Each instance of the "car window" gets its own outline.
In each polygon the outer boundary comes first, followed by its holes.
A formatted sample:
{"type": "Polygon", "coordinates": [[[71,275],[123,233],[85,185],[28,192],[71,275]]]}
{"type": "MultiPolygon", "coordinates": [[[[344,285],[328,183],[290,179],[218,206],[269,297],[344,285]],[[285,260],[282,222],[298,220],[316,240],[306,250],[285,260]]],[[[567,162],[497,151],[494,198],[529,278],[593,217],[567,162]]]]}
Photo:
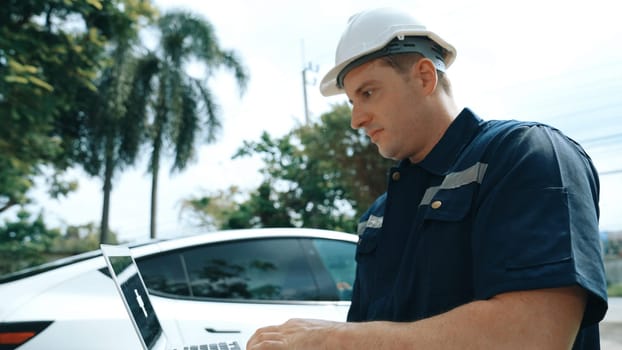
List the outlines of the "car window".
{"type": "Polygon", "coordinates": [[[211,244],[179,250],[171,253],[140,259],[138,263],[147,286],[154,291],[198,298],[213,298],[239,300],[319,300],[319,289],[314,279],[299,239],[295,238],[271,238],[234,241],[211,244]]]}
{"type": "Polygon", "coordinates": [[[351,300],[352,292],[352,287],[354,282],[356,266],[355,258],[356,244],[352,242],[338,241],[326,239],[311,239],[311,244],[325,272],[323,272],[328,274],[332,284],[331,286],[337,295],[337,300],[351,300]]]}
{"type": "Polygon", "coordinates": [[[183,253],[187,268],[193,296],[200,297],[237,299],[274,300],[315,300],[318,292],[298,239],[294,238],[279,238],[277,239],[259,239],[229,242],[210,245],[188,250],[183,253]]]}
{"type": "Polygon", "coordinates": [[[190,290],[183,263],[181,256],[177,253],[164,254],[137,259],[137,264],[140,270],[146,286],[152,291],[182,296],[190,296],[190,290]]]}

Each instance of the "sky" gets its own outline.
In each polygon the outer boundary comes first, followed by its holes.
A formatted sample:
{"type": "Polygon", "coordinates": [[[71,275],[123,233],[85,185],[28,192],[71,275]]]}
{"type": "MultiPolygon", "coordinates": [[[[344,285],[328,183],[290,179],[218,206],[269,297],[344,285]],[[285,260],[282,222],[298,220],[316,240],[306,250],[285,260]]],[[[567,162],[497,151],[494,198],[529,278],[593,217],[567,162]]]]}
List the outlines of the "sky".
{"type": "MultiPolygon", "coordinates": [[[[584,145],[601,174],[601,229],[606,230],[622,230],[622,156],[622,122],[617,112],[622,106],[622,26],[619,20],[622,4],[619,0],[529,0],[509,2],[494,0],[447,0],[411,1],[383,1],[381,6],[395,6],[409,11],[458,49],[457,59],[448,71],[458,105],[472,109],[484,119],[515,119],[540,121],[553,125],[584,145]]],[[[302,70],[306,71],[306,88],[310,120],[316,120],[334,104],[346,101],[344,96],[325,98],[319,92],[319,82],[334,62],[334,50],[350,16],[358,11],[379,6],[378,1],[316,0],[312,2],[277,0],[252,1],[248,0],[154,0],[162,12],[177,9],[190,11],[212,23],[222,48],[236,51],[249,70],[250,80],[246,93],[241,97],[233,76],[228,72],[220,72],[212,77],[210,85],[220,106],[223,120],[223,130],[215,144],[199,146],[197,159],[183,173],[169,174],[170,161],[163,161],[159,190],[157,223],[159,236],[168,237],[202,232],[180,217],[180,200],[236,186],[248,190],[255,189],[261,178],[258,169],[262,164],[255,159],[231,160],[232,155],[246,141],[256,141],[264,130],[277,137],[305,122],[302,70]]],[[[115,178],[111,201],[110,226],[124,240],[140,240],[149,237],[150,178],[144,158],[135,168],[126,170],[115,178]]],[[[34,207],[42,210],[50,225],[76,225],[100,221],[102,204],[101,180],[88,178],[77,168],[69,174],[79,180],[81,189],[60,200],[49,200],[41,189],[34,192],[39,202],[34,207]]]]}

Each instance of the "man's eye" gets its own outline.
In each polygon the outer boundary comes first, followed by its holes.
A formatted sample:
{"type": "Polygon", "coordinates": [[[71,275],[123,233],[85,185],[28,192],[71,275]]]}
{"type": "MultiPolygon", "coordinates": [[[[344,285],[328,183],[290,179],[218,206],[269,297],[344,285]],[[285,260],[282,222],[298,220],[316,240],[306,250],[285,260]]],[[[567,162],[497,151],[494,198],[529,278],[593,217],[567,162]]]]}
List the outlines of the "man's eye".
{"type": "Polygon", "coordinates": [[[363,92],[364,97],[370,97],[372,94],[372,90],[367,90],[363,92]]]}

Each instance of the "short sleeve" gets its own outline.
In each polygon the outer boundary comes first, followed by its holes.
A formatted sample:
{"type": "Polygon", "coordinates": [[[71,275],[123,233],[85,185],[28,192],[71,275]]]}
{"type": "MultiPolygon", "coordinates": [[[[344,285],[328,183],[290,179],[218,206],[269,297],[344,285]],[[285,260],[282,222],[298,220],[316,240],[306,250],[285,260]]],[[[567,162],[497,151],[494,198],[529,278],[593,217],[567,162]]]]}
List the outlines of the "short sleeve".
{"type": "Polygon", "coordinates": [[[606,310],[606,284],[598,228],[598,195],[599,187],[597,174],[589,158],[580,146],[554,129],[540,124],[528,124],[500,133],[498,138],[494,140],[485,156],[488,167],[481,186],[476,206],[473,237],[475,297],[479,299],[487,299],[502,292],[560,287],[578,284],[588,291],[588,305],[584,318],[584,325],[601,321],[606,310]]]}

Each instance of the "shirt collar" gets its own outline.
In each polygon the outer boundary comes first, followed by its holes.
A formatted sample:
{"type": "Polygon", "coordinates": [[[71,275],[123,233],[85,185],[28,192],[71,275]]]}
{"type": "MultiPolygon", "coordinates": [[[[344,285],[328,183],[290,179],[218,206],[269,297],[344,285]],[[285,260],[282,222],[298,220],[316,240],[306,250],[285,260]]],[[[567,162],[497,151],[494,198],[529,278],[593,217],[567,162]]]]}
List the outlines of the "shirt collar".
{"type": "MultiPolygon", "coordinates": [[[[443,175],[447,173],[452,165],[466,145],[471,141],[480,127],[483,120],[472,112],[469,108],[464,108],[450,125],[443,136],[426,157],[420,162],[417,165],[429,172],[439,175],[443,175]]],[[[404,166],[411,163],[408,159],[401,161],[400,166],[404,166]]]]}

